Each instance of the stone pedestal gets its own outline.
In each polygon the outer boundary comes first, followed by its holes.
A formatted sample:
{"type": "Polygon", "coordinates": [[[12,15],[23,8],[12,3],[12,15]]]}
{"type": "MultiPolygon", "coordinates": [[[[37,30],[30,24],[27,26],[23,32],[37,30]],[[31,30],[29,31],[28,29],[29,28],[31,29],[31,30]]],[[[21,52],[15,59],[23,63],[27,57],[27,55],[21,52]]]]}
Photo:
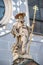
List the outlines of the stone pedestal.
{"type": "Polygon", "coordinates": [[[16,54],[13,58],[13,60],[15,60],[19,58],[23,58],[26,59],[24,58],[28,59],[32,59],[32,56],[27,54],[22,55],[18,54],[16,54]]]}
{"type": "Polygon", "coordinates": [[[39,64],[32,59],[28,59],[24,58],[26,59],[22,58],[20,58],[16,59],[15,62],[14,60],[12,65],[41,65],[39,64]]]}
{"type": "Polygon", "coordinates": [[[11,65],[40,65],[38,63],[34,61],[30,55],[26,54],[22,55],[20,54],[16,54],[13,59],[13,64],[11,65]]]}

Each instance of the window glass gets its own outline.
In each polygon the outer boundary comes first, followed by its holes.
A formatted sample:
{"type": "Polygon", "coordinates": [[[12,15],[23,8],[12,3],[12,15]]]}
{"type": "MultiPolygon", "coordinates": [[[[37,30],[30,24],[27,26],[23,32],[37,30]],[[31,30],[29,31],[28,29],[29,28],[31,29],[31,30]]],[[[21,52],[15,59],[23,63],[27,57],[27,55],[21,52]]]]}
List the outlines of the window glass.
{"type": "MultiPolygon", "coordinates": [[[[34,13],[33,7],[31,6],[29,6],[29,14],[30,12],[29,17],[33,19],[34,13]]],[[[40,10],[38,10],[36,14],[36,19],[39,20],[41,19],[40,14],[40,10]]]]}
{"type": "Polygon", "coordinates": [[[39,33],[43,34],[43,0],[28,0],[29,13],[29,17],[31,22],[30,23],[31,26],[32,24],[34,13],[33,6],[37,5],[38,7],[38,11],[36,13],[36,21],[35,25],[34,30],[35,33],[39,33]]]}
{"type": "Polygon", "coordinates": [[[35,5],[39,6],[38,5],[38,0],[28,0],[28,5],[33,7],[35,5]]]}
{"type": "Polygon", "coordinates": [[[43,0],[39,0],[39,7],[43,8],[43,0]]]}
{"type": "Polygon", "coordinates": [[[0,21],[3,17],[5,12],[5,8],[4,1],[2,0],[0,0],[0,21]]]}

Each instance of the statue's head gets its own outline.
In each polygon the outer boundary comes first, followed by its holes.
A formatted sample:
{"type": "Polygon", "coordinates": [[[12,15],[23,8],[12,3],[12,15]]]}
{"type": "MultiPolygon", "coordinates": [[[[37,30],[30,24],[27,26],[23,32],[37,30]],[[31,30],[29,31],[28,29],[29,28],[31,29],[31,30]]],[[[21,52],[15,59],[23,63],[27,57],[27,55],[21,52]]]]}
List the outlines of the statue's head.
{"type": "Polygon", "coordinates": [[[15,17],[15,19],[20,19],[25,17],[27,15],[24,13],[18,13],[15,17]]]}
{"type": "Polygon", "coordinates": [[[27,15],[24,13],[18,13],[15,17],[16,20],[17,18],[18,22],[19,22],[23,23],[24,21],[24,17],[27,15]]]}

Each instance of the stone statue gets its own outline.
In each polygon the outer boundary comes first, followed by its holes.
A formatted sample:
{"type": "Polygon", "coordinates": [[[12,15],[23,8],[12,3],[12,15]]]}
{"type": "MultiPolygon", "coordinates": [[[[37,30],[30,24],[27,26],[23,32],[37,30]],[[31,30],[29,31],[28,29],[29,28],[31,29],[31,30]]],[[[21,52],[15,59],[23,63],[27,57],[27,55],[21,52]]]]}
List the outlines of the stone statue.
{"type": "Polygon", "coordinates": [[[29,53],[28,48],[29,37],[30,33],[30,29],[26,24],[25,26],[24,21],[25,23],[24,18],[26,14],[24,13],[20,13],[15,16],[16,20],[15,24],[14,24],[11,32],[13,35],[13,36],[17,38],[16,42],[17,40],[16,45],[15,43],[12,47],[12,51],[13,57],[14,60],[18,58],[18,56],[21,57],[26,58],[24,57],[28,58],[29,54],[28,56],[29,53]]]}
{"type": "MultiPolygon", "coordinates": [[[[32,30],[33,32],[32,27],[29,27],[23,23],[25,22],[24,18],[26,14],[25,13],[20,13],[18,14],[15,17],[16,18],[16,21],[15,24],[14,24],[11,32],[15,38],[16,37],[17,40],[16,40],[16,43],[14,43],[14,45],[12,46],[12,55],[13,55],[13,65],[22,65],[21,63],[23,63],[25,61],[29,59],[32,59],[31,55],[29,55],[29,48],[28,47],[30,46],[30,43],[29,43],[29,37],[31,37],[30,33],[31,34],[31,31],[30,30],[32,30]]],[[[32,65],[38,65],[38,64],[34,64],[34,63],[32,65]]],[[[29,65],[31,65],[31,63],[29,65]]],[[[30,41],[31,42],[31,40],[30,41]]],[[[34,25],[34,24],[33,24],[34,25]]],[[[27,65],[28,65],[28,64],[27,65]]]]}

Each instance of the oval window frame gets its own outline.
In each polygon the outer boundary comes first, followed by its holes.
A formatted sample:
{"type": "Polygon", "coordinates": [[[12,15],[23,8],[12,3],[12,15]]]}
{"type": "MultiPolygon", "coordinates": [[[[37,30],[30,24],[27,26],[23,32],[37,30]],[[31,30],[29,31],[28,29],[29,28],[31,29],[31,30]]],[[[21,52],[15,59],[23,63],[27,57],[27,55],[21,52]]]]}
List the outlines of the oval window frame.
{"type": "Polygon", "coordinates": [[[6,25],[9,21],[12,15],[12,1],[10,0],[4,0],[5,8],[5,13],[1,21],[0,20],[0,24],[1,24],[4,25],[2,24],[6,25]]]}

